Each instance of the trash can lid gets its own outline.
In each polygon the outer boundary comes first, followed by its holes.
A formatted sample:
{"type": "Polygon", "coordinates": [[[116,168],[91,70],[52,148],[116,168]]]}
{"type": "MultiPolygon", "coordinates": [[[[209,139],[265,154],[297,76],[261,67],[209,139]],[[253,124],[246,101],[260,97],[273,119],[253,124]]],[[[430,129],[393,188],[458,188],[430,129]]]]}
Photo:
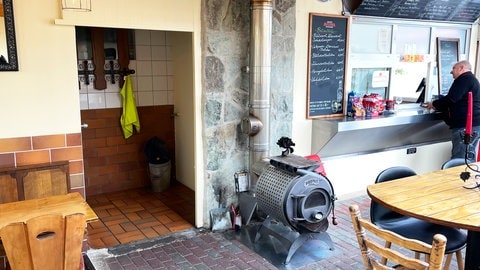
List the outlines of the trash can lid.
{"type": "Polygon", "coordinates": [[[150,163],[155,164],[160,164],[168,162],[170,160],[169,157],[167,147],[165,143],[160,139],[156,136],[154,136],[147,141],[144,148],[144,153],[150,163]]]}

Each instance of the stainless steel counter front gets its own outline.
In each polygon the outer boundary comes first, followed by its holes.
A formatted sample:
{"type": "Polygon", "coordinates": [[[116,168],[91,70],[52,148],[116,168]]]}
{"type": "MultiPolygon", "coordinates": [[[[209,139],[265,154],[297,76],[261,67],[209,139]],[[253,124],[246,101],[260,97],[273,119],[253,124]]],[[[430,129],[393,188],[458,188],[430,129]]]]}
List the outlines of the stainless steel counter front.
{"type": "Polygon", "coordinates": [[[312,135],[312,153],[318,153],[322,158],[327,157],[369,153],[387,150],[394,148],[450,141],[450,132],[448,127],[441,119],[438,113],[429,111],[419,106],[419,104],[401,104],[394,113],[379,116],[366,119],[345,117],[320,119],[313,120],[312,135]]]}

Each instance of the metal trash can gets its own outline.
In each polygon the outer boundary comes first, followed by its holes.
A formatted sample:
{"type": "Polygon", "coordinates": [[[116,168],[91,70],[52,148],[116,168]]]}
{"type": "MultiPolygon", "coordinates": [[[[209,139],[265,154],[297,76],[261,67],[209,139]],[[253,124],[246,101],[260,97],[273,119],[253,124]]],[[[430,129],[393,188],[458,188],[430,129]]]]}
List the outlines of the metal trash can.
{"type": "Polygon", "coordinates": [[[168,162],[161,164],[155,164],[149,163],[149,171],[152,190],[152,191],[156,192],[160,192],[164,191],[168,189],[170,185],[171,171],[171,163],[169,160],[168,162]]]}
{"type": "Polygon", "coordinates": [[[155,136],[149,139],[145,144],[144,153],[148,160],[149,164],[149,173],[151,184],[152,190],[155,192],[160,192],[165,190],[169,188],[170,184],[171,174],[171,163],[166,146],[166,145],[162,140],[155,136]]]}

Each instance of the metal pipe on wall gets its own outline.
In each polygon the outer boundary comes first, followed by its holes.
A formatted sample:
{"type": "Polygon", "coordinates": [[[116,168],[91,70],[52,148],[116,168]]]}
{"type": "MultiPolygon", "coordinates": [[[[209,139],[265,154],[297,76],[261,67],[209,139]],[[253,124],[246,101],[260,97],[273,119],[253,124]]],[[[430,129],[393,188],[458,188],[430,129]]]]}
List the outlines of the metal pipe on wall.
{"type": "Polygon", "coordinates": [[[249,114],[250,124],[257,119],[260,126],[258,127],[255,134],[250,134],[249,149],[250,187],[254,190],[256,186],[257,175],[252,172],[255,163],[265,158],[269,157],[270,117],[270,96],[271,66],[272,20],[272,0],[251,0],[251,32],[250,55],[250,79],[249,114]]]}

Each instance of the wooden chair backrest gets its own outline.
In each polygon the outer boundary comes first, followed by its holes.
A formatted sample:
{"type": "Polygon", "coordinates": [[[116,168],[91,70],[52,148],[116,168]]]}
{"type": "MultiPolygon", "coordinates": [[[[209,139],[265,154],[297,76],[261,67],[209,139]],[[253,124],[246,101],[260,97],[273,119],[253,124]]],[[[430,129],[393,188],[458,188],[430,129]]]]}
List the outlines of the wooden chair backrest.
{"type": "Polygon", "coordinates": [[[68,181],[66,173],[62,171],[62,168],[49,168],[51,169],[29,171],[23,178],[23,187],[24,197],[26,200],[40,198],[57,195],[63,195],[69,193],[68,181]]]}
{"type": "Polygon", "coordinates": [[[58,161],[49,163],[26,165],[25,166],[0,168],[0,203],[5,203],[17,201],[47,197],[47,196],[62,195],[71,192],[70,182],[69,165],[69,161],[58,161]]]}
{"type": "Polygon", "coordinates": [[[39,269],[54,270],[63,270],[79,269],[81,260],[82,247],[86,225],[86,220],[83,214],[78,213],[63,217],[60,215],[50,215],[40,216],[30,219],[25,223],[20,222],[10,224],[0,229],[0,235],[12,270],[35,270],[39,269]]]}
{"type": "Polygon", "coordinates": [[[15,178],[13,177],[8,173],[0,173],[0,203],[7,203],[17,201],[19,200],[17,186],[17,182],[15,178]]]}
{"type": "Polygon", "coordinates": [[[434,235],[431,245],[417,240],[405,238],[393,232],[379,228],[369,221],[362,218],[358,205],[351,205],[349,208],[354,229],[366,269],[394,269],[392,266],[383,265],[378,258],[386,258],[390,261],[402,266],[396,269],[419,269],[438,270],[442,269],[443,260],[447,241],[446,237],[440,234],[434,235]],[[388,241],[394,244],[392,247],[402,247],[408,250],[414,250],[426,254],[426,262],[406,255],[402,253],[397,249],[387,248],[376,241],[388,241]],[[367,237],[367,232],[375,237],[367,237]]]}

